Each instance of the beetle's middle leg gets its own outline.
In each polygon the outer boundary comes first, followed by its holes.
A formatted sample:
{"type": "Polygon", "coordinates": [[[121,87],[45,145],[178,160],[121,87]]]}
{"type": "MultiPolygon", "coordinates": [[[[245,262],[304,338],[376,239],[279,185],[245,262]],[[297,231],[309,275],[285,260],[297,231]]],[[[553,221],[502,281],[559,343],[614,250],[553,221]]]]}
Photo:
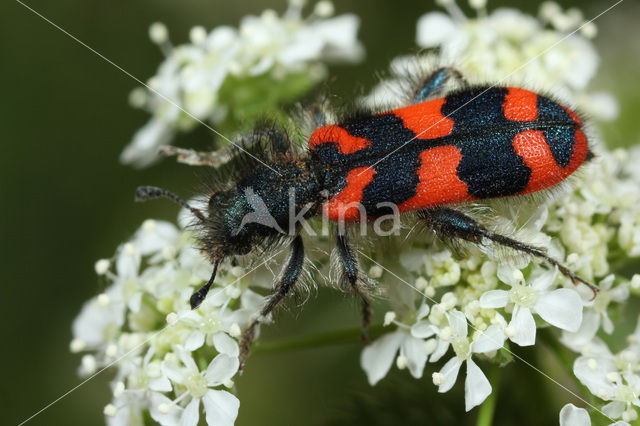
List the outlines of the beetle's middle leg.
{"type": "Polygon", "coordinates": [[[368,336],[367,329],[371,322],[372,310],[370,301],[366,292],[358,282],[359,278],[359,271],[358,262],[347,240],[346,234],[337,233],[337,247],[343,275],[350,285],[351,291],[360,299],[361,305],[362,322],[361,333],[361,341],[368,343],[368,336]]]}

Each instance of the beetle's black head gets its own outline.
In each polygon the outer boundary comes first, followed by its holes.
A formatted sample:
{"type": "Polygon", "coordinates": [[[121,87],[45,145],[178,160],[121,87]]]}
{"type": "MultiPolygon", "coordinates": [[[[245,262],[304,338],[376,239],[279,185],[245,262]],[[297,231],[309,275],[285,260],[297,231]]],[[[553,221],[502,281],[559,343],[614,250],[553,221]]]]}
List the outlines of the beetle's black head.
{"type": "Polygon", "coordinates": [[[213,193],[208,200],[207,216],[200,226],[200,236],[205,250],[210,254],[220,252],[224,257],[249,253],[253,248],[266,242],[284,236],[284,231],[274,219],[271,212],[261,196],[251,187],[240,188],[236,187],[228,190],[213,193]]]}
{"type": "Polygon", "coordinates": [[[278,230],[262,225],[265,220],[260,214],[264,209],[256,201],[256,196],[249,190],[232,189],[213,193],[209,198],[206,216],[200,209],[193,207],[171,192],[160,188],[148,186],[143,186],[136,189],[136,201],[144,201],[150,199],[162,197],[169,198],[192,212],[197,219],[196,227],[200,230],[199,236],[203,247],[214,266],[210,280],[191,296],[190,303],[193,309],[197,308],[205,298],[215,278],[218,267],[223,258],[230,256],[247,254],[257,245],[267,240],[278,236],[278,230]]]}

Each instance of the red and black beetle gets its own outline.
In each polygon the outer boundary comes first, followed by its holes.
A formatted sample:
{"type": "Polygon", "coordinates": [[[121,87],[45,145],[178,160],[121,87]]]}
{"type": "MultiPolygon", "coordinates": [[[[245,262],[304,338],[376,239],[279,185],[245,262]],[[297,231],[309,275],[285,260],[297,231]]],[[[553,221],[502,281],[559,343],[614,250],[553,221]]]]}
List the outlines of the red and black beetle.
{"type": "MultiPolygon", "coordinates": [[[[203,249],[215,265],[211,280],[191,296],[191,305],[195,310],[204,299],[215,277],[218,266],[223,259],[248,253],[258,247],[265,248],[284,238],[290,238],[291,253],[274,293],[244,332],[241,343],[241,366],[245,360],[257,326],[294,287],[303,269],[304,251],[299,225],[292,223],[292,216],[305,219],[323,214],[334,222],[355,222],[397,212],[416,211],[419,218],[440,237],[479,244],[488,241],[543,259],[577,284],[582,283],[597,291],[595,287],[546,254],[544,250],[494,232],[451,205],[464,202],[532,193],[551,187],[564,180],[592,156],[581,120],[573,111],[545,96],[521,88],[467,85],[440,98],[446,83],[453,78],[461,79],[458,72],[450,68],[440,68],[421,81],[408,106],[376,114],[363,114],[337,124],[319,126],[309,138],[309,149],[302,153],[294,153],[285,133],[274,127],[260,134],[267,142],[269,155],[258,163],[243,166],[238,174],[228,178],[226,183],[213,185],[206,213],[194,208],[166,190],[153,187],[138,187],[137,200],[166,196],[191,209],[198,219],[203,249]]],[[[356,257],[348,242],[344,227],[337,227],[336,242],[344,281],[362,303],[363,322],[362,337],[366,341],[366,329],[370,321],[370,305],[356,257]]]]}

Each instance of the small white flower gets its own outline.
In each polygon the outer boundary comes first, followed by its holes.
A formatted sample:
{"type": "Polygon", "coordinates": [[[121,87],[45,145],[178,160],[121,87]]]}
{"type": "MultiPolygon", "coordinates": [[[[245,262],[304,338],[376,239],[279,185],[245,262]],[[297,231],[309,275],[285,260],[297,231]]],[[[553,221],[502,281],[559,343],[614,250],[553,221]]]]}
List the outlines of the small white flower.
{"type": "Polygon", "coordinates": [[[412,376],[416,378],[422,377],[425,364],[427,360],[427,354],[424,347],[423,340],[414,337],[405,330],[399,328],[394,332],[386,334],[370,344],[361,352],[361,365],[367,375],[369,383],[373,386],[387,374],[396,357],[396,353],[400,352],[399,359],[402,359],[404,364],[409,370],[412,376]]]}
{"type": "Polygon", "coordinates": [[[211,389],[221,385],[235,375],[239,366],[238,358],[222,353],[214,358],[205,372],[200,372],[194,360],[188,352],[180,347],[176,347],[175,352],[178,356],[182,366],[174,362],[165,360],[162,365],[163,370],[173,383],[183,386],[187,390],[173,402],[162,395],[156,395],[152,401],[151,414],[154,419],[163,425],[197,425],[199,418],[199,412],[200,400],[204,404],[207,424],[232,426],[235,421],[239,407],[239,401],[235,396],[223,390],[211,389]],[[179,404],[187,404],[183,409],[179,404]]]}
{"type": "Polygon", "coordinates": [[[481,370],[472,359],[472,353],[484,353],[500,349],[504,345],[505,336],[498,326],[491,326],[475,340],[469,341],[467,321],[463,313],[454,309],[448,314],[449,322],[452,332],[451,341],[455,354],[440,370],[438,378],[438,392],[444,393],[451,389],[455,383],[462,363],[466,361],[467,371],[465,382],[465,409],[468,411],[483,402],[491,392],[491,385],[481,370]]]}
{"type": "MultiPolygon", "coordinates": [[[[396,331],[384,335],[373,342],[364,349],[361,354],[361,365],[367,375],[370,384],[374,385],[386,375],[395,358],[399,368],[407,367],[413,377],[418,378],[422,376],[427,357],[432,353],[434,349],[428,350],[423,339],[433,335],[435,331],[417,337],[408,325],[396,321],[397,314],[391,311],[384,316],[387,324],[395,323],[398,327],[396,331]]],[[[419,322],[429,314],[429,306],[423,303],[416,314],[416,320],[419,322]]]]}
{"type": "Polygon", "coordinates": [[[502,280],[511,285],[511,290],[492,290],[483,294],[480,300],[480,305],[485,308],[503,308],[510,304],[514,305],[509,327],[516,332],[510,334],[509,339],[520,346],[527,346],[535,344],[536,330],[535,321],[532,314],[536,313],[544,320],[550,324],[562,329],[574,332],[578,330],[582,321],[582,302],[576,290],[566,288],[550,289],[557,275],[557,270],[547,270],[530,280],[528,285],[514,277],[514,272],[518,270],[511,268],[504,268],[509,272],[502,274],[502,280]]]}

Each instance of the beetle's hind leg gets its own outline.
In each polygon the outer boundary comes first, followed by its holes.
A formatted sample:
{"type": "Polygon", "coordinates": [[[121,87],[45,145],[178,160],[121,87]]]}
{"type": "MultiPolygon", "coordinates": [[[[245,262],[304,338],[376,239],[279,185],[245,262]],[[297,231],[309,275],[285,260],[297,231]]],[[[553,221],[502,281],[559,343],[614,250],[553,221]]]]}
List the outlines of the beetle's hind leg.
{"type": "Polygon", "coordinates": [[[338,233],[337,238],[337,245],[339,258],[342,270],[343,276],[348,282],[352,293],[360,299],[361,305],[362,322],[361,331],[361,340],[365,343],[369,343],[367,330],[371,322],[372,310],[370,301],[366,291],[359,282],[360,280],[358,262],[349,244],[345,234],[338,233]]]}
{"type": "Polygon", "coordinates": [[[431,98],[436,97],[443,94],[446,84],[451,80],[457,80],[463,84],[467,83],[460,71],[452,67],[441,67],[434,71],[425,78],[421,80],[418,86],[412,94],[412,102],[417,103],[423,102],[431,98]]]}
{"type": "Polygon", "coordinates": [[[597,287],[571,272],[568,268],[546,254],[545,250],[527,244],[503,235],[491,231],[481,224],[472,218],[456,210],[442,207],[425,209],[418,212],[418,217],[426,222],[427,225],[440,237],[465,240],[477,244],[482,244],[483,239],[485,238],[495,243],[539,258],[545,261],[552,266],[557,267],[560,272],[571,280],[574,285],[581,283],[590,288],[594,292],[594,298],[598,290],[597,287]]]}
{"type": "Polygon", "coordinates": [[[256,328],[266,316],[270,314],[281,301],[294,287],[298,279],[303,268],[304,260],[304,249],[301,236],[297,235],[293,240],[291,244],[291,254],[287,265],[284,270],[275,292],[269,299],[260,312],[258,316],[251,320],[248,326],[243,333],[240,343],[240,356],[239,354],[240,363],[239,370],[242,370],[249,352],[251,344],[255,336],[256,328]]]}

